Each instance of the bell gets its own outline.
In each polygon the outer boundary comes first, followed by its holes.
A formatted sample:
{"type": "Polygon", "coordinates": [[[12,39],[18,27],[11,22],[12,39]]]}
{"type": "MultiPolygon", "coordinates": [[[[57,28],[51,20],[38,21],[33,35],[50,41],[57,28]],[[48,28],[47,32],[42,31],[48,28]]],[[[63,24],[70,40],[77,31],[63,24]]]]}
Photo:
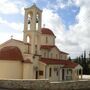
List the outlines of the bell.
{"type": "Polygon", "coordinates": [[[36,18],[36,23],[38,23],[38,18],[36,18]]]}
{"type": "Polygon", "coordinates": [[[30,20],[28,20],[28,24],[30,24],[30,20]]]}

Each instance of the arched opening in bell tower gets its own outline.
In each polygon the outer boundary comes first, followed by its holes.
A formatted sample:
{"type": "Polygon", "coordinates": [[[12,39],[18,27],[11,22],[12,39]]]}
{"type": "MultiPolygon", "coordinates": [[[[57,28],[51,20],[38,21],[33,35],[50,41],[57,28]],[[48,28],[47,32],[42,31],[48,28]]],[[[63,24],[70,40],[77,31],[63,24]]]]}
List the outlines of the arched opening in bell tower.
{"type": "Polygon", "coordinates": [[[37,12],[36,17],[36,30],[40,29],[39,28],[39,14],[37,12]]]}
{"type": "Polygon", "coordinates": [[[31,26],[32,20],[32,14],[31,11],[28,15],[28,30],[31,30],[31,26]]]}
{"type": "Polygon", "coordinates": [[[31,27],[30,21],[31,23],[31,17],[29,13],[28,16],[28,30],[30,30],[30,25],[31,27]]]}
{"type": "Polygon", "coordinates": [[[31,42],[30,37],[31,36],[27,36],[27,43],[30,43],[31,42]]]}
{"type": "Polygon", "coordinates": [[[32,26],[30,24],[31,18],[30,14],[28,14],[28,30],[30,30],[30,26],[32,26]]]}

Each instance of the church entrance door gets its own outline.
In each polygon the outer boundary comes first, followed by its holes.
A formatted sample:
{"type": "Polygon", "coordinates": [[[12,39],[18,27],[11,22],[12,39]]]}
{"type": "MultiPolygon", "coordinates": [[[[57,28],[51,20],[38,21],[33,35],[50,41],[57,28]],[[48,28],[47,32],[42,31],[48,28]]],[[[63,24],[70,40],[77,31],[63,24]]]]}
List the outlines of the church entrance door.
{"type": "Polygon", "coordinates": [[[38,71],[36,71],[36,77],[34,78],[38,79],[38,71]]]}

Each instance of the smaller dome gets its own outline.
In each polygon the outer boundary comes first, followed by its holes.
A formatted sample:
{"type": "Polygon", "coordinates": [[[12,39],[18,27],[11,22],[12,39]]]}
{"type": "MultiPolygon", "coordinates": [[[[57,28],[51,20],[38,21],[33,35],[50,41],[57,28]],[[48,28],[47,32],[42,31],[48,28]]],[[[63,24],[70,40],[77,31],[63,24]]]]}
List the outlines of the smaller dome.
{"type": "Polygon", "coordinates": [[[42,28],[41,31],[42,34],[46,34],[56,36],[54,34],[50,29],[46,28],[42,28]]]}
{"type": "Polygon", "coordinates": [[[21,60],[22,62],[23,58],[22,54],[19,48],[15,46],[9,46],[2,48],[0,51],[0,60],[21,60]]]}

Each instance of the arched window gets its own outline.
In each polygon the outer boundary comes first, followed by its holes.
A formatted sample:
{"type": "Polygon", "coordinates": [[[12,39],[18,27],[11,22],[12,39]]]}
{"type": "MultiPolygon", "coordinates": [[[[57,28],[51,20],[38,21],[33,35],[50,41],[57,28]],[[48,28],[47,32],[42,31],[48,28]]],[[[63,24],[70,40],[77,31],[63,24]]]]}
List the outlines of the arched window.
{"type": "Polygon", "coordinates": [[[52,73],[52,68],[49,68],[49,77],[51,77],[52,73]]]}
{"type": "Polygon", "coordinates": [[[30,43],[30,38],[31,37],[27,36],[27,43],[30,43]]]}

